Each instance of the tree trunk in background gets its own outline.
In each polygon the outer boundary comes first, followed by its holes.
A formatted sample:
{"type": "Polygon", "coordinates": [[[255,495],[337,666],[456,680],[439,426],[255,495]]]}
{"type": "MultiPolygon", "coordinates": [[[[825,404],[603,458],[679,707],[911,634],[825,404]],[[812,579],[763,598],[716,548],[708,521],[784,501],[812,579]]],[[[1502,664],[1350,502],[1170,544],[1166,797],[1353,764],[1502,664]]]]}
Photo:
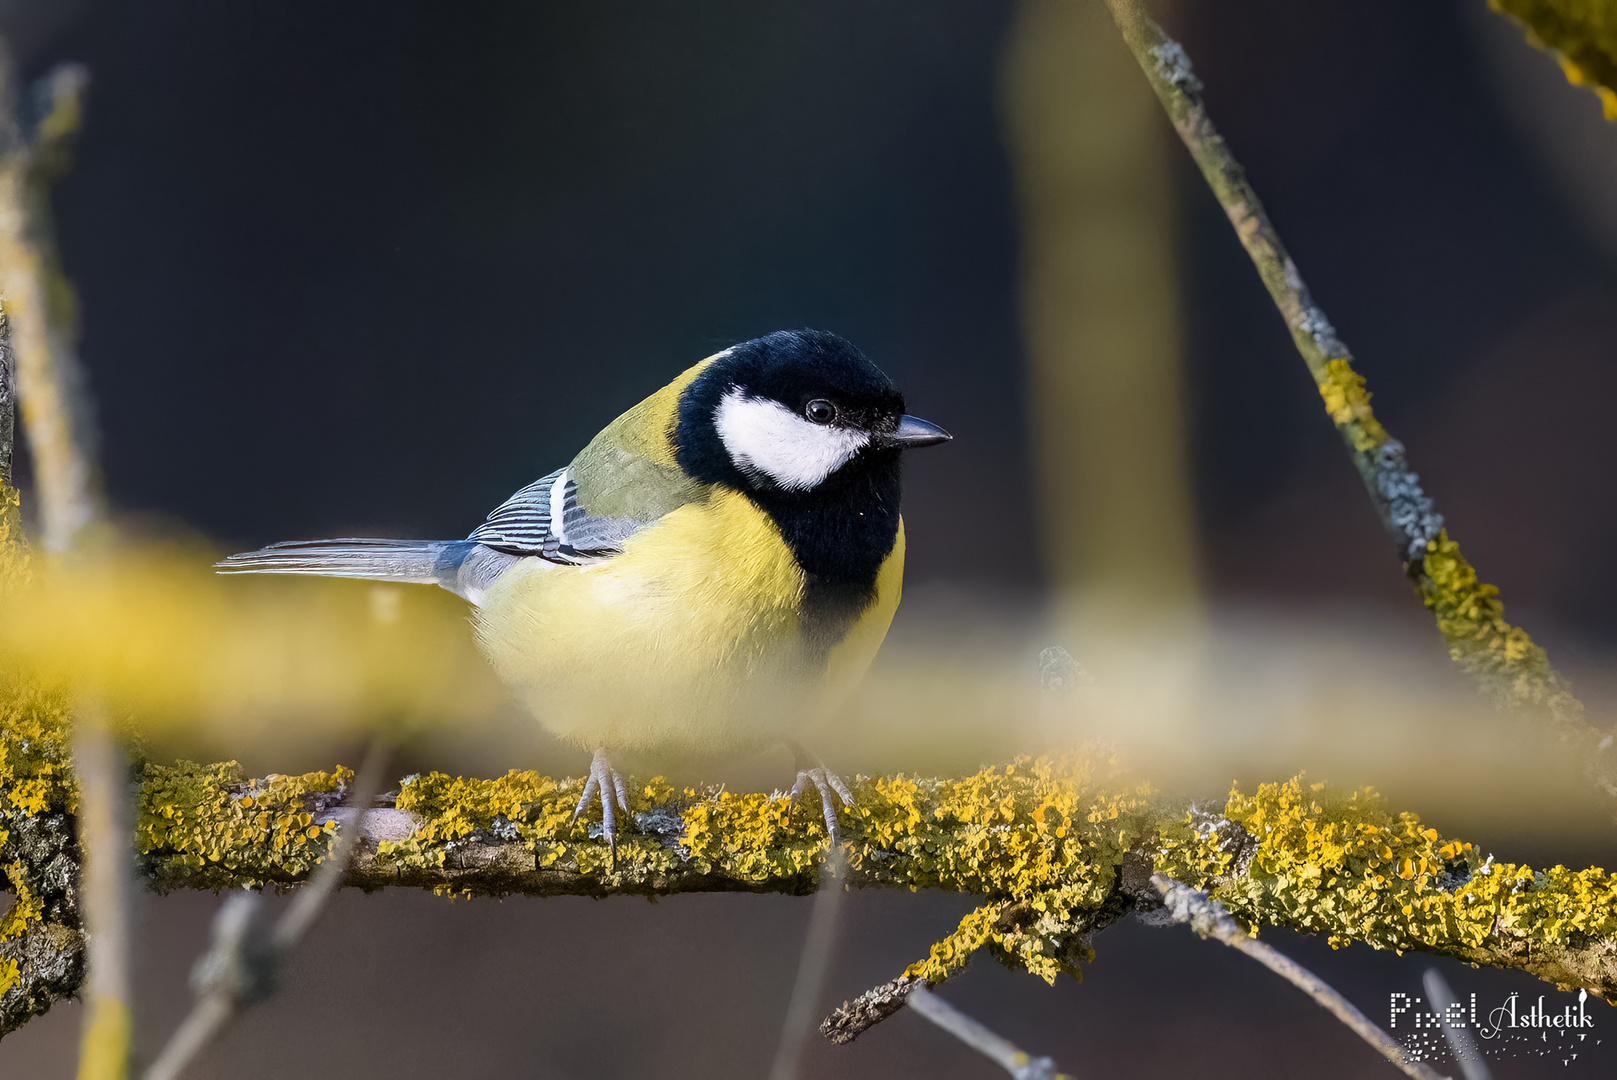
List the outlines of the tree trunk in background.
{"type": "Polygon", "coordinates": [[[1188,436],[1170,152],[1175,150],[1158,104],[1102,3],[1079,0],[1024,0],[1009,41],[1002,81],[1009,148],[1018,190],[1023,236],[1022,314],[1029,359],[1029,381],[1043,548],[1050,572],[1086,640],[1196,612],[1199,598],[1195,515],[1187,455],[1188,436]]]}

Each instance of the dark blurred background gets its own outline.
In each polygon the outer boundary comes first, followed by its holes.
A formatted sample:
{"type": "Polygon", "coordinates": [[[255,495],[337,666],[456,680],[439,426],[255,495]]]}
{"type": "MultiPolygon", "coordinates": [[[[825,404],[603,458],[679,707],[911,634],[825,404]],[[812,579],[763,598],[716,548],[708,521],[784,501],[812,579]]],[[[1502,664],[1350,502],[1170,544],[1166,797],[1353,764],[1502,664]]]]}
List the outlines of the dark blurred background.
{"type": "MultiPolygon", "coordinates": [[[[1002,89],[1017,6],[989,2],[419,3],[12,1],[0,9],[25,76],[74,59],[92,71],[88,120],[55,205],[62,259],[83,304],[81,349],[101,412],[107,493],[116,511],[184,523],[233,548],[321,535],[462,536],[509,492],[566,461],[605,422],[704,354],[781,326],[830,328],[854,341],[906,388],[911,409],[954,430],[954,445],[914,459],[906,487],[911,598],[953,589],[1038,606],[1064,575],[1039,496],[1041,471],[1029,418],[1048,388],[1027,361],[1023,233],[1002,89]]],[[[1173,12],[1215,115],[1296,257],[1472,561],[1581,686],[1606,686],[1617,629],[1617,433],[1617,128],[1479,1],[1212,0],[1173,12]]],[[[758,1076],[768,1069],[809,902],[745,897],[450,904],[413,893],[341,896],[274,1000],[237,1027],[194,1073],[201,1076],[758,1076]]],[[[1172,206],[1175,321],[1196,590],[1210,604],[1305,612],[1367,607],[1413,628],[1426,626],[1288,337],[1223,216],[1159,122],[1172,206]]],[[[1231,952],[1178,932],[1125,925],[1102,934],[1091,978],[1052,989],[983,961],[945,991],[981,1018],[1081,1075],[1381,1075],[1390,1069],[1301,996],[1231,952]]],[[[894,974],[965,911],[961,897],[855,896],[826,993],[828,1006],[894,974]]],[[[150,1047],[179,1017],[213,897],[146,898],[141,1038],[150,1047]]],[[[990,1076],[994,1068],[907,1015],[845,1049],[811,1046],[804,1076],[990,1076]]],[[[1379,1019],[1390,991],[1418,992],[1424,961],[1277,936],[1379,1019]]],[[[0,1077],[71,1076],[78,1007],[65,1003],[0,1045],[0,1077]]],[[[1449,967],[1460,993],[1542,992],[1534,979],[1449,967]]],[[[1548,1075],[1544,1061],[1501,1061],[1499,1077],[1548,1075]]]]}

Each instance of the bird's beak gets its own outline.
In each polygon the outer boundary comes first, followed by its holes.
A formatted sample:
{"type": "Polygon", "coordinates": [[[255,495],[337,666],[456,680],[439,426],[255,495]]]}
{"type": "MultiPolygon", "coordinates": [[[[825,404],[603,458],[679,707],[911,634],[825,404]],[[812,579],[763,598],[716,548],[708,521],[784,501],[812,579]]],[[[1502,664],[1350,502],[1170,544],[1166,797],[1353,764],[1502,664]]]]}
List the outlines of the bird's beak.
{"type": "Polygon", "coordinates": [[[952,440],[952,435],[942,428],[930,422],[911,415],[903,415],[896,430],[880,437],[880,445],[891,448],[910,449],[931,445],[952,440]]]}

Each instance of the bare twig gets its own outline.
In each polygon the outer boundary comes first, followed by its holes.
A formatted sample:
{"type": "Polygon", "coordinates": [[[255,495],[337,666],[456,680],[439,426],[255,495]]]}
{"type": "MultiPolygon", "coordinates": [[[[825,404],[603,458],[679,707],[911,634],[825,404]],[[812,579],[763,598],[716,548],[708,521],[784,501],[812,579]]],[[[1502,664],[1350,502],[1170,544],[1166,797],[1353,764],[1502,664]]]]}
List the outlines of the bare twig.
{"type": "Polygon", "coordinates": [[[832,844],[828,849],[822,869],[820,889],[816,894],[776,1054],[769,1076],[771,1080],[793,1080],[811,1025],[816,1004],[822,989],[834,944],[844,900],[847,875],[846,860],[839,846],[832,844]]]}
{"type": "Polygon", "coordinates": [[[12,352],[9,316],[2,299],[0,302],[0,487],[13,484],[15,423],[16,407],[16,378],[14,357],[12,352]]]}
{"type": "Polygon", "coordinates": [[[1505,621],[1496,588],[1481,582],[1446,531],[1443,519],[1407,464],[1404,447],[1375,419],[1363,378],[1353,368],[1352,355],[1310,293],[1241,166],[1211,121],[1187,52],[1148,17],[1141,0],[1105,0],[1117,26],[1242,243],[1283,318],[1362,479],[1374,505],[1425,605],[1432,610],[1454,660],[1500,703],[1538,712],[1569,746],[1602,791],[1617,799],[1617,738],[1592,726],[1567,681],[1525,632],[1505,621]]]}
{"type": "MultiPolygon", "coordinates": [[[[1465,1080],[1492,1080],[1492,1075],[1475,1040],[1465,1027],[1444,1023],[1441,1029],[1454,1060],[1459,1066],[1465,1080]]],[[[1443,1016],[1459,1002],[1451,987],[1436,968],[1428,968],[1423,976],[1423,984],[1435,1014],[1443,1016]]]]}
{"type": "Polygon", "coordinates": [[[259,896],[251,891],[231,896],[215,916],[212,945],[193,970],[192,981],[198,1000],[144,1075],[145,1080],[175,1080],[240,1011],[271,994],[278,965],[299,943],[342,880],[364,831],[365,810],[378,794],[388,752],[382,740],[373,740],[351,790],[349,802],[357,809],[352,815],[340,815],[338,841],[271,930],[266,931],[258,920],[259,896]]]}
{"type": "Polygon", "coordinates": [[[1224,909],[1222,905],[1205,894],[1164,875],[1153,875],[1150,880],[1162,894],[1169,911],[1177,921],[1188,924],[1200,937],[1212,937],[1245,953],[1300,988],[1409,1076],[1421,1080],[1445,1080],[1442,1076],[1423,1063],[1411,1061],[1405,1049],[1326,983],[1273,948],[1249,936],[1224,909]]]}
{"type": "Polygon", "coordinates": [[[9,315],[4,300],[0,297],[0,593],[26,580],[28,575],[28,551],[22,527],[20,496],[13,484],[16,392],[14,356],[12,352],[9,315]]]}
{"type": "Polygon", "coordinates": [[[66,147],[79,126],[88,78],[84,68],[65,64],[47,75],[41,85],[48,110],[32,132],[25,132],[16,119],[14,73],[9,55],[0,42],[0,222],[0,292],[9,304],[14,336],[18,396],[31,455],[45,550],[58,551],[68,549],[78,531],[102,515],[98,490],[97,437],[84,375],[74,348],[76,315],[72,292],[60,270],[49,215],[49,183],[65,168],[66,147]]]}
{"type": "Polygon", "coordinates": [[[130,906],[133,872],[127,760],[96,705],[81,707],[75,742],[75,769],[79,784],[79,829],[82,865],[81,902],[87,941],[88,973],[84,998],[86,1006],[78,1080],[123,1080],[127,1076],[131,1041],[131,947],[130,906]]]}
{"type": "Polygon", "coordinates": [[[1018,1080],[1074,1080],[1067,1074],[1057,1072],[1053,1059],[1047,1057],[1035,1058],[957,1009],[923,986],[912,988],[907,1001],[913,1010],[992,1060],[1018,1080]]]}

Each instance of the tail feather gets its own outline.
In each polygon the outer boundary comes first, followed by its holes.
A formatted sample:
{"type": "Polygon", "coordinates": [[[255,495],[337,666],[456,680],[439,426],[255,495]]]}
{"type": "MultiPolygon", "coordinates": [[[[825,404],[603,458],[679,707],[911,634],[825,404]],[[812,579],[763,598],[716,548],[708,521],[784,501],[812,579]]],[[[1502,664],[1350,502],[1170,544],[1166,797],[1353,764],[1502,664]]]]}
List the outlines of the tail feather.
{"type": "Polygon", "coordinates": [[[466,541],[424,541],[365,538],[342,538],[325,540],[281,542],[255,551],[232,555],[214,565],[222,573],[258,573],[314,575],[410,583],[449,585],[455,581],[462,563],[476,544],[466,541]]]}

